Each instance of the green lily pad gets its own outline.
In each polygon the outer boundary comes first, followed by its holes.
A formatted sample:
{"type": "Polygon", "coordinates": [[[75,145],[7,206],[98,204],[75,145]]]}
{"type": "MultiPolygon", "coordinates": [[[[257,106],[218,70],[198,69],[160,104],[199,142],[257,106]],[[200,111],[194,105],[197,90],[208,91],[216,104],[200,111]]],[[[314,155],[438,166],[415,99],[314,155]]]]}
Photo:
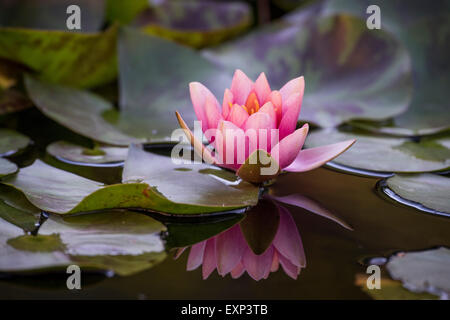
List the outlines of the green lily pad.
{"type": "Polygon", "coordinates": [[[52,216],[39,228],[39,235],[47,235],[58,234],[64,245],[66,253],[72,256],[127,255],[139,255],[148,252],[160,252],[164,251],[164,246],[160,237],[159,233],[166,229],[164,225],[157,221],[143,214],[126,211],[113,211],[84,215],[80,215],[68,217],[52,216]]]}
{"type": "Polygon", "coordinates": [[[30,139],[24,135],[15,131],[8,129],[0,128],[0,156],[9,156],[13,155],[17,153],[28,146],[30,142],[30,139]]]}
{"type": "Polygon", "coordinates": [[[18,168],[16,164],[6,159],[2,158],[0,158],[0,178],[14,173],[18,171],[18,168]]]}
{"type": "Polygon", "coordinates": [[[209,217],[207,221],[198,221],[194,223],[182,222],[170,222],[166,224],[168,230],[165,239],[167,248],[184,248],[210,238],[230,228],[240,222],[246,216],[242,214],[227,214],[214,219],[209,217]]]}
{"type": "Polygon", "coordinates": [[[9,222],[23,229],[28,232],[35,230],[40,218],[41,210],[37,208],[28,201],[24,195],[24,194],[13,188],[4,185],[0,185],[0,217],[9,222]]]}
{"type": "Polygon", "coordinates": [[[140,28],[147,33],[173,40],[182,44],[197,48],[215,45],[245,30],[252,23],[252,16],[250,8],[247,4],[240,2],[226,2],[188,1],[173,0],[163,2],[148,9],[141,13],[135,21],[133,25],[140,28]]]}
{"type": "Polygon", "coordinates": [[[0,219],[0,254],[2,258],[0,261],[0,272],[15,272],[48,269],[54,267],[60,267],[72,264],[71,263],[70,259],[63,253],[59,251],[49,252],[44,251],[38,252],[30,250],[28,251],[19,250],[7,243],[9,240],[24,236],[23,230],[9,223],[2,219],[0,219]]]}
{"type": "Polygon", "coordinates": [[[1,90],[1,74],[0,76],[0,115],[2,115],[20,111],[28,108],[32,107],[32,102],[23,94],[19,90],[13,89],[1,90]]]}
{"type": "Polygon", "coordinates": [[[103,22],[104,0],[98,0],[94,1],[90,0],[42,0],[38,1],[28,0],[23,0],[19,1],[2,1],[2,10],[0,13],[0,26],[11,27],[27,28],[45,30],[55,30],[68,31],[66,21],[68,17],[66,13],[67,8],[71,5],[76,5],[80,7],[81,15],[81,32],[93,32],[98,31],[102,26],[103,22]]]}
{"type": "MultiPolygon", "coordinates": [[[[116,48],[117,26],[113,26],[103,32],[96,34],[85,34],[72,32],[52,31],[12,28],[0,28],[0,58],[7,59],[24,65],[35,71],[41,79],[50,82],[79,87],[93,87],[112,81],[117,75],[116,62],[117,64],[116,48]]],[[[65,17],[65,10],[61,15],[65,17]]]]}
{"type": "Polygon", "coordinates": [[[50,235],[38,235],[34,236],[24,235],[14,238],[8,239],[7,244],[19,250],[25,251],[38,252],[51,252],[64,249],[64,245],[61,241],[59,234],[52,234],[50,235]]]}
{"type": "Polygon", "coordinates": [[[314,147],[346,140],[352,138],[356,138],[356,143],[348,150],[332,161],[335,163],[348,167],[349,171],[353,168],[379,172],[426,172],[444,170],[450,167],[450,155],[449,151],[450,141],[448,137],[444,137],[423,139],[419,142],[414,142],[406,138],[389,137],[385,137],[355,133],[341,132],[334,130],[320,130],[312,132],[307,136],[306,145],[309,147],[314,147]]]}
{"type": "Polygon", "coordinates": [[[265,72],[273,89],[278,89],[291,79],[304,75],[306,83],[306,88],[301,115],[301,119],[323,127],[333,127],[351,119],[386,119],[404,112],[410,103],[412,82],[410,68],[410,60],[406,51],[396,39],[382,30],[373,31],[368,29],[365,21],[348,15],[320,16],[316,10],[305,10],[299,19],[279,21],[249,34],[241,39],[227,43],[205,53],[211,59],[231,69],[239,68],[255,79],[260,72],[265,72]]]}
{"type": "Polygon", "coordinates": [[[40,227],[38,235],[23,235],[20,229],[0,219],[0,253],[2,257],[0,264],[0,272],[9,272],[38,271],[65,267],[72,264],[78,264],[82,269],[92,269],[111,270],[121,275],[129,275],[149,268],[162,261],[166,256],[160,234],[165,228],[162,224],[151,218],[141,214],[125,211],[114,211],[95,214],[83,215],[65,218],[52,216],[40,227]]]}
{"type": "Polygon", "coordinates": [[[124,168],[123,177],[124,184],[118,184],[106,186],[99,182],[87,179],[66,171],[55,168],[37,160],[30,166],[21,169],[17,175],[5,177],[1,182],[22,191],[30,202],[37,207],[45,211],[61,214],[69,214],[119,208],[136,208],[172,214],[194,214],[227,211],[254,205],[258,202],[259,188],[242,181],[233,174],[224,170],[201,164],[181,165],[174,165],[169,157],[148,153],[133,144],[124,168]]]}
{"type": "Polygon", "coordinates": [[[257,255],[263,254],[272,243],[278,230],[280,219],[277,206],[271,201],[265,200],[263,199],[254,207],[246,213],[246,217],[239,225],[247,243],[253,252],[257,255]]]}
{"type": "Polygon", "coordinates": [[[188,124],[192,124],[196,120],[189,94],[189,82],[196,81],[204,83],[219,97],[223,94],[223,90],[231,84],[231,73],[227,73],[199,55],[196,51],[161,38],[148,35],[142,32],[129,28],[122,28],[119,37],[119,64],[120,116],[116,122],[119,127],[136,136],[142,136],[142,132],[152,142],[169,141],[173,130],[179,128],[175,114],[176,110],[180,111],[188,124]]]}
{"type": "Polygon", "coordinates": [[[97,141],[108,144],[120,146],[127,146],[131,143],[135,143],[141,141],[122,132],[102,118],[102,114],[113,108],[111,104],[105,100],[89,92],[42,82],[26,76],[25,81],[28,93],[38,109],[51,119],[79,134],[97,141]]]}
{"type": "Polygon", "coordinates": [[[201,163],[185,163],[175,164],[174,161],[180,161],[184,160],[176,157],[173,158],[144,151],[140,146],[132,145],[129,150],[129,154],[124,166],[122,179],[124,183],[137,182],[143,182],[151,186],[150,192],[160,194],[161,203],[157,205],[158,211],[185,214],[189,214],[224,211],[253,206],[258,202],[259,188],[238,178],[234,173],[209,165],[201,163]]]}
{"type": "Polygon", "coordinates": [[[397,280],[401,280],[405,287],[412,291],[419,292],[427,292],[439,295],[443,294],[447,297],[450,292],[450,268],[448,267],[450,263],[450,250],[446,248],[443,247],[435,249],[416,252],[408,252],[395,255],[390,258],[387,264],[387,268],[392,278],[397,280]]]}
{"type": "Polygon", "coordinates": [[[78,176],[69,172],[52,167],[37,159],[32,165],[21,169],[17,175],[5,177],[1,182],[22,191],[31,203],[42,210],[60,214],[68,214],[80,212],[88,212],[106,209],[131,207],[152,208],[154,201],[147,192],[148,185],[143,183],[120,184],[105,186],[101,183],[78,176]]]}
{"type": "Polygon", "coordinates": [[[429,211],[435,213],[440,212],[445,213],[450,216],[450,202],[449,198],[450,192],[450,178],[433,174],[417,174],[413,175],[397,174],[387,179],[385,183],[388,188],[403,199],[413,202],[409,204],[416,206],[418,204],[424,207],[429,211]]]}
{"type": "MultiPolygon", "coordinates": [[[[406,48],[411,56],[414,81],[414,94],[408,111],[394,118],[393,124],[388,126],[381,124],[365,124],[365,127],[377,132],[381,132],[394,135],[426,135],[436,133],[450,128],[449,102],[450,98],[448,87],[450,80],[450,63],[445,53],[450,51],[450,42],[444,40],[448,35],[450,24],[449,14],[450,6],[448,1],[434,1],[432,6],[422,0],[405,1],[378,1],[382,14],[382,29],[394,34],[406,48]]],[[[345,12],[359,16],[363,19],[367,19],[366,8],[374,1],[367,0],[363,1],[357,0],[325,1],[324,8],[328,13],[345,12]]]]}
{"type": "Polygon", "coordinates": [[[57,141],[47,146],[47,152],[54,157],[62,161],[83,164],[111,164],[124,162],[127,157],[128,148],[119,147],[99,146],[93,149],[90,149],[67,142],[63,141],[57,141]]]}

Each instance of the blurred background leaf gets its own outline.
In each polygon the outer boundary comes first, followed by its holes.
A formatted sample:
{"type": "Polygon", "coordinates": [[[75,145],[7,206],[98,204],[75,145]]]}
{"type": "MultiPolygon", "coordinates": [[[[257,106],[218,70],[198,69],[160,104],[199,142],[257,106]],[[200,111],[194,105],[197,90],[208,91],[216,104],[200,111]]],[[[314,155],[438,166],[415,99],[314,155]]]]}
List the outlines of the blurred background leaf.
{"type": "Polygon", "coordinates": [[[172,0],[170,1],[163,1],[140,13],[132,25],[141,29],[145,32],[150,34],[160,36],[196,48],[200,48],[215,45],[240,33],[241,33],[252,24],[252,13],[249,6],[243,2],[232,1],[228,2],[209,1],[199,0],[172,0]]]}
{"type": "Polygon", "coordinates": [[[278,21],[250,33],[242,38],[225,44],[216,49],[206,51],[205,56],[231,70],[239,67],[255,79],[260,72],[265,72],[272,87],[279,90],[289,79],[304,75],[306,84],[301,119],[323,127],[333,127],[351,119],[386,119],[403,112],[408,108],[411,94],[411,74],[409,56],[405,50],[395,38],[383,31],[368,31],[364,20],[346,15],[336,15],[332,16],[321,14],[320,7],[314,6],[303,9],[297,18],[278,21]]]}

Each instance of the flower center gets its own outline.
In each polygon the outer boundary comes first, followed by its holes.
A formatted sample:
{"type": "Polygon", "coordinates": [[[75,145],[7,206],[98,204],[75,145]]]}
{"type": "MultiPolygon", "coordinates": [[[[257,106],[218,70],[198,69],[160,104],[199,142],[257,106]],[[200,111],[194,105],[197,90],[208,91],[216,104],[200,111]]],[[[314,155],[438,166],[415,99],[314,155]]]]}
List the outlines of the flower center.
{"type": "Polygon", "coordinates": [[[247,112],[250,116],[251,115],[256,112],[260,109],[258,98],[255,92],[251,92],[248,97],[246,101],[245,105],[242,106],[247,112]]]}

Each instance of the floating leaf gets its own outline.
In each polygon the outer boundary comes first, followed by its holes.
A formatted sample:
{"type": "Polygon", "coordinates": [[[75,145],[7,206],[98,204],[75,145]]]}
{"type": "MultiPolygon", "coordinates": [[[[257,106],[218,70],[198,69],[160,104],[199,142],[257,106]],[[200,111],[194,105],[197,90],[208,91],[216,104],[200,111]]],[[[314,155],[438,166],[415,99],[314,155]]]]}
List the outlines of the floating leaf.
{"type": "Polygon", "coordinates": [[[2,185],[0,185],[0,217],[13,224],[29,232],[34,230],[40,218],[41,210],[32,205],[21,192],[13,188],[2,185]]]}
{"type": "Polygon", "coordinates": [[[247,243],[252,251],[257,255],[263,254],[272,243],[278,230],[280,219],[277,206],[273,202],[263,199],[254,207],[246,213],[246,217],[239,225],[247,243]]]}
{"type": "Polygon", "coordinates": [[[419,206],[419,209],[428,211],[434,213],[445,213],[450,216],[450,202],[449,198],[450,192],[450,178],[433,174],[419,174],[413,175],[397,174],[387,179],[385,185],[403,200],[407,200],[406,202],[402,201],[402,203],[411,205],[416,207],[419,206]]]}
{"type": "Polygon", "coordinates": [[[2,158],[0,158],[0,178],[14,173],[18,171],[18,168],[16,164],[6,159],[2,158]]]}
{"type": "Polygon", "coordinates": [[[22,134],[12,130],[0,128],[0,156],[10,156],[15,154],[27,147],[30,142],[29,138],[22,134]]]}
{"type": "Polygon", "coordinates": [[[403,286],[414,292],[427,292],[439,295],[449,296],[450,292],[450,250],[446,248],[442,247],[441,248],[416,252],[412,252],[400,253],[391,257],[386,266],[392,278],[398,280],[402,280],[403,286]]]}
{"type": "Polygon", "coordinates": [[[4,178],[2,183],[11,186],[22,191],[30,202],[37,207],[45,211],[62,214],[82,212],[88,212],[105,209],[133,207],[151,208],[154,200],[150,198],[147,192],[148,185],[139,183],[109,185],[105,186],[101,183],[78,176],[69,172],[52,167],[37,159],[32,165],[21,169],[18,174],[4,178]]]}
{"type": "Polygon", "coordinates": [[[8,244],[9,240],[24,236],[23,230],[1,219],[0,220],[0,256],[2,257],[0,260],[0,272],[15,272],[48,269],[54,267],[60,267],[72,264],[71,263],[70,259],[63,253],[59,251],[49,252],[36,252],[36,250],[30,251],[19,250],[8,244]]]}
{"type": "Polygon", "coordinates": [[[123,182],[143,182],[151,186],[150,192],[160,194],[161,202],[156,206],[157,211],[173,213],[200,213],[226,211],[256,205],[259,193],[259,188],[238,178],[234,173],[220,169],[216,167],[200,163],[194,163],[178,158],[173,158],[144,151],[138,145],[132,145],[123,169],[123,182]]]}
{"type": "Polygon", "coordinates": [[[117,26],[113,26],[102,33],[96,34],[85,34],[68,32],[7,28],[0,28],[0,57],[22,64],[37,72],[40,78],[50,82],[79,87],[91,87],[110,82],[116,77],[117,71],[116,65],[117,61],[116,52],[116,46],[117,26]]]}
{"type": "Polygon", "coordinates": [[[64,245],[61,241],[60,236],[56,234],[46,235],[48,236],[38,235],[35,236],[25,235],[14,238],[12,238],[7,241],[7,244],[19,250],[25,251],[36,252],[51,252],[64,249],[64,245]]]}
{"type": "Polygon", "coordinates": [[[164,251],[164,246],[160,238],[159,232],[166,230],[164,225],[150,217],[142,214],[126,211],[112,211],[110,212],[98,213],[86,215],[80,215],[68,217],[52,216],[40,227],[39,234],[49,236],[55,234],[59,236],[65,247],[65,253],[72,256],[125,255],[138,255],[150,252],[160,252],[164,251]]]}
{"type": "Polygon", "coordinates": [[[104,0],[42,0],[38,1],[28,0],[14,1],[0,0],[0,4],[2,9],[0,13],[0,26],[27,28],[45,30],[55,30],[68,31],[67,20],[69,16],[66,11],[70,5],[77,5],[80,9],[82,18],[80,19],[81,25],[81,32],[93,32],[97,31],[101,28],[103,23],[104,0]]]}
{"type": "Polygon", "coordinates": [[[450,167],[450,162],[449,149],[450,141],[448,137],[432,138],[423,140],[417,142],[404,138],[386,137],[366,135],[358,133],[346,133],[335,130],[320,130],[309,133],[305,144],[309,147],[314,147],[326,144],[347,140],[351,138],[356,138],[356,143],[351,148],[332,161],[343,166],[350,167],[349,172],[353,168],[362,169],[380,172],[423,172],[443,170],[450,167]]]}
{"type": "Polygon", "coordinates": [[[147,269],[160,262],[166,257],[163,244],[158,233],[166,229],[163,225],[150,217],[128,211],[118,212],[118,211],[64,218],[52,216],[40,227],[38,236],[26,235],[17,228],[0,219],[0,254],[3,258],[0,262],[0,272],[38,271],[42,269],[66,267],[71,264],[77,264],[83,269],[93,269],[111,270],[121,275],[129,275],[147,269]]]}
{"type": "Polygon", "coordinates": [[[365,21],[346,15],[340,15],[321,17],[316,10],[302,11],[301,18],[280,21],[237,40],[205,53],[208,57],[230,68],[240,68],[255,79],[260,72],[265,71],[272,88],[277,89],[293,78],[304,75],[306,83],[306,89],[300,118],[323,127],[333,127],[351,119],[385,119],[404,112],[408,106],[411,94],[411,80],[409,56],[402,46],[391,36],[382,30],[373,31],[367,28],[365,21]]]}
{"type": "Polygon", "coordinates": [[[57,141],[47,146],[47,152],[54,157],[61,161],[79,164],[114,164],[123,163],[127,157],[128,152],[128,148],[100,146],[90,149],[63,141],[57,141]]]}
{"type": "Polygon", "coordinates": [[[250,7],[247,4],[239,2],[231,2],[227,3],[200,1],[179,1],[172,0],[153,6],[140,14],[133,25],[139,27],[147,33],[170,39],[183,44],[198,48],[215,45],[245,30],[251,23],[252,19],[250,7]]]}
{"type": "Polygon", "coordinates": [[[157,37],[151,36],[129,28],[123,28],[120,33],[119,40],[119,80],[121,116],[117,121],[117,125],[125,130],[139,137],[144,132],[146,137],[150,137],[152,142],[169,141],[173,130],[179,127],[175,115],[176,110],[180,111],[190,126],[196,118],[190,98],[188,84],[192,81],[200,81],[209,87],[218,97],[223,94],[223,90],[231,84],[231,75],[214,65],[191,49],[157,37]]]}
{"type": "Polygon", "coordinates": [[[124,170],[123,179],[126,183],[105,186],[101,183],[52,167],[39,160],[35,161],[32,165],[21,169],[17,175],[5,177],[2,183],[11,186],[22,191],[30,202],[42,210],[60,214],[67,214],[117,208],[137,208],[174,214],[193,214],[224,211],[255,205],[258,199],[259,189],[251,184],[241,181],[232,173],[202,164],[180,165],[174,165],[169,157],[148,153],[135,146],[131,149],[124,170]]]}
{"type": "Polygon", "coordinates": [[[131,143],[139,142],[141,140],[124,134],[103,118],[102,114],[113,108],[111,104],[105,100],[91,93],[67,87],[40,82],[30,77],[25,77],[25,83],[30,97],[41,112],[55,121],[79,134],[100,142],[113,145],[123,146],[127,146],[131,143]]]}
{"type": "MultiPolygon", "coordinates": [[[[388,1],[384,0],[377,3],[380,7],[382,14],[382,29],[393,33],[406,48],[411,56],[414,81],[413,99],[407,112],[394,118],[393,125],[389,126],[365,124],[364,127],[369,128],[374,131],[397,135],[423,135],[432,134],[449,128],[450,120],[449,107],[450,93],[447,86],[450,81],[450,63],[445,53],[450,51],[450,42],[445,40],[448,36],[450,21],[448,14],[450,7],[450,2],[443,0],[434,1],[432,6],[425,2],[418,0],[388,1]]],[[[367,17],[366,8],[374,1],[367,0],[363,1],[357,0],[336,0],[324,2],[324,8],[328,13],[343,12],[354,14],[366,20],[367,17]]]]}

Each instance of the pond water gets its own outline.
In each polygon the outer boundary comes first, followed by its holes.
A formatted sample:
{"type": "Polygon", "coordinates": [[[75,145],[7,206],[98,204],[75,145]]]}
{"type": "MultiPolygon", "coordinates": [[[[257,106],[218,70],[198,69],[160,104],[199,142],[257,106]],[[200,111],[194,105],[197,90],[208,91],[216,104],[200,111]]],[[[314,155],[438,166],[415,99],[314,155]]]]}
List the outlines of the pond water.
{"type": "MultiPolygon", "coordinates": [[[[289,277],[280,269],[270,274],[267,279],[256,281],[246,274],[235,280],[228,275],[223,278],[214,271],[206,280],[202,279],[201,268],[186,272],[188,253],[184,252],[178,259],[173,259],[174,251],[170,252],[168,258],[152,268],[134,275],[123,277],[101,272],[87,272],[82,274],[82,290],[67,290],[66,285],[67,275],[63,272],[21,276],[3,275],[0,281],[0,298],[113,298],[136,299],[346,299],[367,299],[371,298],[355,282],[358,277],[367,277],[366,269],[371,258],[387,258],[392,254],[400,251],[419,250],[450,245],[450,222],[448,218],[425,213],[383,198],[376,188],[377,178],[346,174],[325,167],[304,173],[292,173],[281,175],[270,188],[271,194],[279,196],[299,194],[315,201],[354,228],[349,230],[330,220],[301,208],[285,205],[294,220],[302,241],[306,258],[306,267],[302,269],[296,281],[289,277]]],[[[58,136],[64,135],[71,136],[66,130],[34,111],[27,111],[16,127],[33,137],[36,144],[33,151],[16,159],[21,164],[29,163],[37,154],[43,157],[44,147],[52,138],[54,132],[58,130],[58,136]],[[36,126],[26,126],[29,121],[41,124],[42,131],[36,130],[36,126]]],[[[87,177],[109,183],[120,181],[121,168],[98,168],[80,167],[59,162],[46,156],[45,160],[53,165],[87,177]]],[[[263,206],[260,210],[273,210],[273,206],[263,206]]],[[[167,217],[161,217],[167,223],[167,217]]],[[[383,274],[388,275],[383,267],[383,274]]]]}

